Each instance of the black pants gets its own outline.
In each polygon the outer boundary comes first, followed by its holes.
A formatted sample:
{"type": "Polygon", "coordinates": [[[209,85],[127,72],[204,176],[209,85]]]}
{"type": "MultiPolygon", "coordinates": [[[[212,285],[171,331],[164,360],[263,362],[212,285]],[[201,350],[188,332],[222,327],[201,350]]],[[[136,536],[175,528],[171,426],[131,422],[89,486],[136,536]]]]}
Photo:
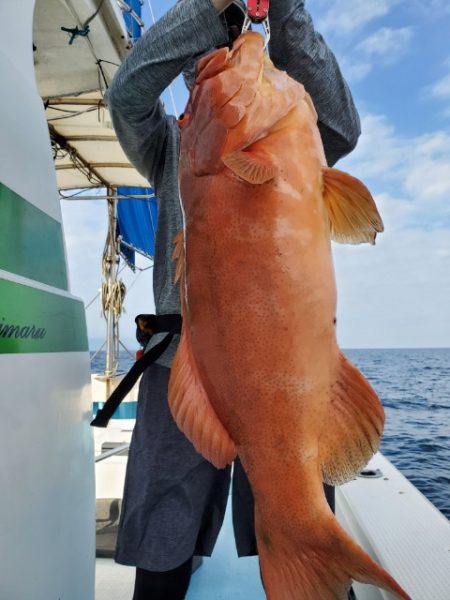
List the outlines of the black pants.
{"type": "Polygon", "coordinates": [[[187,592],[191,578],[192,566],[192,557],[178,567],[172,570],[164,572],[155,572],[137,568],[134,593],[132,600],[183,600],[187,592]]]}

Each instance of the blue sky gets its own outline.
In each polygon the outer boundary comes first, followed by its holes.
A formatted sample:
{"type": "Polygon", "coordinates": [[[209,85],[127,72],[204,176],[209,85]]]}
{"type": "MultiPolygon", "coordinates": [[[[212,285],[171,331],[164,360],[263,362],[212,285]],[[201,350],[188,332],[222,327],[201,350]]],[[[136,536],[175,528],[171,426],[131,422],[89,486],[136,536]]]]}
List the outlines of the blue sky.
{"type": "MultiPolygon", "coordinates": [[[[363,134],[356,150],[337,166],[364,181],[374,195],[387,230],[378,239],[377,245],[355,247],[333,246],[338,288],[338,336],[342,347],[417,347],[450,346],[450,3],[446,0],[313,0],[305,3],[313,16],[316,26],[335,53],[351,88],[362,119],[363,134]]],[[[72,287],[73,292],[88,302],[95,294],[100,282],[100,261],[106,210],[103,203],[82,203],[75,205],[62,204],[72,287]]],[[[127,313],[122,320],[123,339],[133,345],[133,317],[140,312],[150,312],[153,308],[151,293],[151,272],[145,272],[136,283],[130,273],[125,275],[126,284],[133,285],[126,304],[127,313]]],[[[104,327],[97,307],[88,311],[88,328],[93,347],[102,336],[104,327]]],[[[186,101],[186,94],[182,82],[175,82],[174,91],[178,111],[182,110],[186,101]]],[[[155,17],[159,18],[174,2],[152,1],[155,17]]],[[[173,112],[170,97],[165,93],[164,100],[168,111],[173,112]]]]}

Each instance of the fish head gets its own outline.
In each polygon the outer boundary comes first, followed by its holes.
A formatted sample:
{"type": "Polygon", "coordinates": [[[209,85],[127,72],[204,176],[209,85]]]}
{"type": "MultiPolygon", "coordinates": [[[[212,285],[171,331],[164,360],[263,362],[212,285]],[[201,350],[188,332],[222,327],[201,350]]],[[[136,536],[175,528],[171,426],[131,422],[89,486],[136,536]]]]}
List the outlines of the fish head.
{"type": "Polygon", "coordinates": [[[317,129],[317,115],[307,93],[302,85],[274,67],[266,52],[263,36],[255,32],[246,32],[236,40],[231,50],[226,47],[215,51],[201,58],[196,66],[196,81],[183,120],[179,123],[182,130],[182,161],[188,161],[187,167],[197,176],[214,175],[227,168],[244,175],[248,175],[254,184],[273,176],[273,166],[261,150],[261,142],[282,127],[294,126],[285,120],[301,106],[304,110],[295,115],[296,128],[302,118],[317,129]],[[243,164],[239,153],[251,147],[255,147],[257,162],[243,164]]]}

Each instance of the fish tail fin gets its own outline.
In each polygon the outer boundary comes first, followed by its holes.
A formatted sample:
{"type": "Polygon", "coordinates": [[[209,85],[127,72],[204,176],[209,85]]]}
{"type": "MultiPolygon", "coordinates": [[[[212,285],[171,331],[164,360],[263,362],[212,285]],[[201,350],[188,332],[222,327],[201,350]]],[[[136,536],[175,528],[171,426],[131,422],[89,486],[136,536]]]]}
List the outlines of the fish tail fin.
{"type": "Polygon", "coordinates": [[[258,512],[257,508],[257,537],[263,583],[268,600],[335,600],[346,600],[353,580],[374,585],[386,590],[401,600],[411,600],[411,598],[393,578],[364,552],[345,532],[331,513],[321,520],[316,514],[314,520],[297,527],[291,525],[279,536],[272,530],[269,534],[258,529],[258,512]]]}

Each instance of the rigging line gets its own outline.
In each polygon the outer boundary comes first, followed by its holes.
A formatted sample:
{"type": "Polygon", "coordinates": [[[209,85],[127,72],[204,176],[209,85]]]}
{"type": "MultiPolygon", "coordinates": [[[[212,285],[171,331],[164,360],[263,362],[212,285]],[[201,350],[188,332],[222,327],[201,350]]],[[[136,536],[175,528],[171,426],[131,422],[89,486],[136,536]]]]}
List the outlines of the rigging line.
{"type": "Polygon", "coordinates": [[[69,199],[77,196],[81,194],[86,190],[82,189],[70,195],[65,195],[60,191],[59,190],[59,194],[62,199],[69,199]]]}
{"type": "MultiPolygon", "coordinates": [[[[144,268],[143,268],[135,266],[135,268],[137,271],[144,272],[153,268],[154,266],[153,264],[148,267],[144,268]]],[[[151,260],[153,260],[152,258],[151,260]]]]}
{"type": "MultiPolygon", "coordinates": [[[[174,96],[173,92],[173,88],[172,83],[168,88],[175,117],[178,119],[179,115],[176,105],[174,96]]],[[[147,0],[153,24],[153,26],[156,22],[155,16],[152,5],[151,0],[147,0]]]]}
{"type": "Polygon", "coordinates": [[[103,59],[99,59],[98,62],[99,63],[106,63],[114,66],[119,67],[120,65],[116,63],[103,59]]]}
{"type": "Polygon", "coordinates": [[[119,339],[119,343],[129,355],[129,356],[135,360],[136,360],[136,356],[125,346],[123,342],[119,339]]]}
{"type": "Polygon", "coordinates": [[[120,8],[124,13],[128,13],[130,16],[137,24],[141,29],[144,27],[144,23],[137,13],[133,10],[132,6],[128,4],[123,0],[116,0],[120,8]]]}
{"type": "MultiPolygon", "coordinates": [[[[103,91],[101,77],[103,78],[103,82],[106,90],[109,88],[106,77],[102,67],[100,61],[101,60],[97,61],[97,75],[98,83],[100,94],[103,100],[105,99],[104,89],[103,91]]],[[[99,116],[98,120],[100,123],[100,102],[97,108],[99,116]]]]}
{"type": "Polygon", "coordinates": [[[47,104],[46,109],[49,108],[52,110],[65,113],[69,113],[73,115],[77,115],[80,114],[78,110],[74,110],[64,109],[54,106],[50,104],[47,104]]]}
{"type": "Polygon", "coordinates": [[[75,112],[72,114],[70,114],[58,117],[55,117],[47,119],[47,122],[72,118],[74,118],[80,115],[98,110],[96,105],[82,111],[75,112]]]}
{"type": "MultiPolygon", "coordinates": [[[[78,17],[76,12],[73,8],[72,4],[72,0],[61,0],[69,11],[76,22],[82,27],[83,27],[78,17]]],[[[89,34],[83,37],[88,45],[91,53],[97,64],[99,59],[95,52],[93,45],[90,39],[89,34]]],[[[101,1],[97,10],[92,17],[89,18],[85,25],[91,21],[97,14],[101,8],[104,1],[105,0],[101,0],[101,1]]]]}
{"type": "Polygon", "coordinates": [[[128,287],[128,292],[130,291],[137,281],[142,273],[142,270],[140,270],[138,274],[137,274],[132,282],[128,287]]]}
{"type": "Polygon", "coordinates": [[[153,260],[154,258],[153,256],[147,253],[143,250],[139,248],[138,248],[131,243],[126,242],[122,237],[119,237],[119,241],[120,245],[133,251],[150,260],[153,260]]]}
{"type": "Polygon", "coordinates": [[[106,344],[106,340],[105,340],[98,350],[94,353],[92,357],[90,357],[91,363],[95,358],[98,354],[99,354],[106,344]]]}
{"type": "Polygon", "coordinates": [[[153,236],[156,237],[156,230],[153,218],[153,216],[151,208],[149,207],[150,222],[151,222],[153,236]]]}
{"type": "Polygon", "coordinates": [[[101,9],[102,5],[104,4],[104,0],[100,0],[99,4],[96,11],[89,17],[83,25],[83,29],[87,29],[86,28],[89,24],[98,14],[101,9]]]}

